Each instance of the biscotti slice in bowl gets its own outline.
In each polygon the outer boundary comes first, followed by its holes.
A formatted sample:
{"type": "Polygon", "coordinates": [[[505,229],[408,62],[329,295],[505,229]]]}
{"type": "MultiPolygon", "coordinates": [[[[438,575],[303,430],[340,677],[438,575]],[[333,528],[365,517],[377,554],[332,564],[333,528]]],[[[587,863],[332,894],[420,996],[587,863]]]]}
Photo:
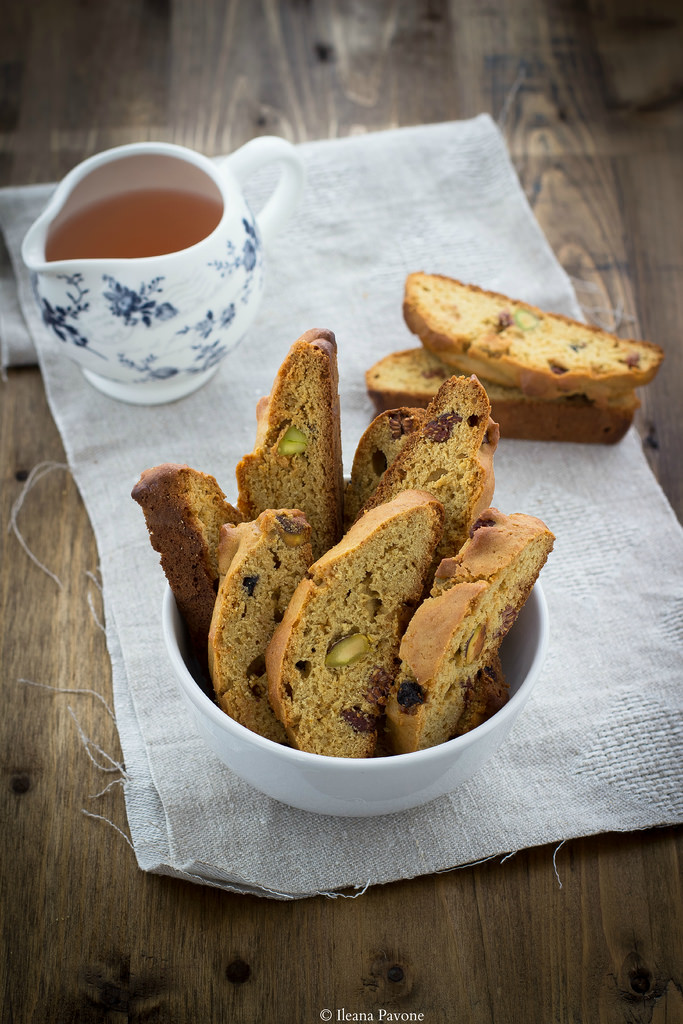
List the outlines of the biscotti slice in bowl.
{"type": "Polygon", "coordinates": [[[343,500],[343,483],[336,341],[333,332],[322,329],[312,329],[304,334],[293,344],[279,370],[269,396],[258,403],[256,440],[253,452],[244,456],[235,469],[239,491],[238,507],[245,519],[253,519],[268,508],[299,508],[304,513],[311,527],[311,544],[316,558],[339,540],[342,532],[343,500]]]}
{"type": "Polygon", "coordinates": [[[188,629],[194,651],[203,669],[207,670],[207,640],[219,578],[218,563],[218,546],[220,530],[224,523],[237,524],[244,518],[228,501],[214,477],[181,464],[166,463],[144,471],[132,491],[132,497],[141,506],[153,548],[160,554],[161,565],[188,629]]]}
{"type": "Polygon", "coordinates": [[[310,567],[307,576],[298,586],[265,654],[271,704],[293,744],[298,749],[324,755],[356,758],[373,756],[378,728],[395,673],[400,639],[420,597],[443,526],[443,506],[429,493],[409,490],[367,513],[355,523],[341,541],[310,567]]]}
{"type": "Polygon", "coordinates": [[[208,662],[217,703],[232,718],[249,729],[277,742],[287,742],[284,727],[276,718],[269,702],[265,660],[266,647],[294,592],[312,561],[310,527],[300,510],[281,509],[264,511],[255,521],[234,526],[226,525],[221,530],[218,552],[220,579],[208,640],[208,662]]]}
{"type": "MultiPolygon", "coordinates": [[[[502,437],[529,440],[611,444],[619,441],[629,428],[640,402],[633,389],[615,395],[599,404],[584,395],[571,395],[548,399],[525,395],[518,387],[507,387],[478,376],[491,402],[491,416],[498,423],[502,437]]],[[[455,366],[449,366],[424,347],[394,352],[380,360],[366,372],[366,385],[369,396],[378,412],[401,405],[427,407],[443,382],[453,374],[455,366]]]]}
{"type": "Polygon", "coordinates": [[[473,712],[467,705],[472,697],[481,702],[482,673],[495,674],[495,660],[502,642],[527,599],[552,548],[555,537],[540,519],[522,514],[506,515],[491,507],[473,525],[471,536],[456,557],[444,560],[437,571],[431,596],[420,605],[408,626],[400,647],[401,666],[386,708],[387,728],[394,753],[404,753],[435,746],[463,733],[473,712]]]}
{"type": "Polygon", "coordinates": [[[495,383],[518,388],[525,394],[537,397],[552,398],[564,395],[584,395],[599,403],[644,385],[653,379],[663,358],[663,350],[650,342],[622,339],[599,328],[556,314],[547,313],[527,303],[440,275],[413,273],[406,280],[403,308],[405,323],[432,353],[461,373],[474,373],[495,383]]]}
{"type": "Polygon", "coordinates": [[[471,731],[489,719],[506,704],[509,698],[509,687],[504,675],[499,655],[495,654],[489,660],[489,664],[482,668],[466,688],[464,709],[456,724],[454,736],[459,736],[471,731]]]}
{"type": "Polygon", "coordinates": [[[467,538],[469,528],[481,510],[491,504],[494,488],[493,458],[499,435],[497,424],[490,420],[490,404],[484,389],[476,378],[453,377],[444,382],[427,409],[423,425],[409,437],[398,455],[387,469],[374,493],[363,507],[362,512],[379,505],[407,489],[421,489],[429,491],[443,503],[445,514],[444,532],[436,554],[437,560],[455,554],[467,538]]]}
{"type": "Polygon", "coordinates": [[[420,427],[426,415],[423,408],[392,407],[374,418],[361,437],[356,448],[349,481],[346,486],[344,497],[344,522],[346,530],[354,522],[361,508],[374,492],[384,472],[402,449],[408,437],[420,427]]]}

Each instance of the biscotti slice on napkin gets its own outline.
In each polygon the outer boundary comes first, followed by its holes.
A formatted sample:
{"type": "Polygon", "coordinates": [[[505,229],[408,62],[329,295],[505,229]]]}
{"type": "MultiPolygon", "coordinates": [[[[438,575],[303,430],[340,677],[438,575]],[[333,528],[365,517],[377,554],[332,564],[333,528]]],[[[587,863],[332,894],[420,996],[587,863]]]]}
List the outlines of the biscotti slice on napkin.
{"type": "Polygon", "coordinates": [[[230,717],[251,730],[277,742],[287,742],[284,727],[276,718],[269,702],[265,660],[266,647],[294,592],[312,561],[309,525],[300,510],[281,509],[264,511],[255,521],[234,526],[226,525],[221,530],[218,551],[220,579],[208,640],[208,662],[217,702],[230,717]]]}
{"type": "Polygon", "coordinates": [[[313,329],[306,332],[293,344],[279,370],[270,394],[257,404],[257,434],[253,452],[244,456],[235,469],[239,491],[238,507],[245,519],[253,519],[268,508],[297,508],[302,510],[311,526],[311,544],[316,558],[339,540],[342,532],[343,500],[343,482],[336,340],[333,332],[322,329],[313,329]]]}
{"type": "Polygon", "coordinates": [[[398,455],[387,469],[374,493],[361,510],[361,514],[409,488],[427,490],[442,502],[445,512],[444,531],[436,553],[437,560],[456,554],[467,538],[469,528],[481,510],[491,504],[494,488],[493,458],[499,435],[497,424],[490,420],[490,404],[484,389],[475,377],[452,377],[443,384],[428,407],[423,425],[409,437],[398,455]]]}
{"type": "Polygon", "coordinates": [[[471,536],[456,557],[444,560],[438,568],[431,595],[417,608],[400,645],[401,666],[386,708],[387,728],[393,752],[402,753],[435,746],[463,732],[467,724],[471,697],[481,703],[482,673],[495,674],[495,655],[531,591],[553,545],[554,536],[540,519],[522,514],[506,515],[489,507],[473,525],[471,536]]]}
{"type": "Polygon", "coordinates": [[[344,497],[344,522],[346,530],[354,522],[361,508],[374,492],[384,472],[402,449],[408,437],[423,424],[425,414],[424,409],[393,406],[373,419],[362,435],[356,447],[349,481],[346,486],[344,497]]]}
{"type": "Polygon", "coordinates": [[[646,341],[628,340],[560,315],[547,313],[529,304],[439,275],[413,273],[406,280],[403,308],[405,322],[429,350],[460,373],[474,373],[495,383],[519,388],[526,395],[547,398],[578,394],[603,404],[616,394],[623,394],[652,380],[663,358],[662,348],[646,341]]]}
{"type": "MultiPolygon", "coordinates": [[[[584,443],[616,443],[624,436],[640,403],[633,389],[618,394],[599,404],[584,395],[572,395],[549,399],[525,395],[518,387],[507,387],[479,376],[491,403],[491,416],[498,424],[503,438],[584,443]]],[[[433,398],[441,384],[452,375],[454,369],[425,348],[421,347],[392,353],[377,362],[366,373],[366,385],[369,396],[378,412],[404,405],[426,407],[433,398]]]]}
{"type": "Polygon", "coordinates": [[[194,652],[203,669],[207,670],[207,641],[219,577],[218,564],[218,545],[220,529],[224,523],[237,524],[244,518],[226,499],[214,477],[183,465],[166,463],[144,471],[132,491],[132,497],[142,508],[153,548],[160,554],[161,565],[175,598],[179,610],[187,626],[194,652]]]}
{"type": "Polygon", "coordinates": [[[309,568],[307,576],[298,586],[265,654],[271,704],[294,746],[302,750],[331,756],[370,757],[375,749],[378,727],[395,673],[400,639],[420,597],[444,521],[442,505],[429,493],[410,490],[363,515],[340,542],[309,568]]]}

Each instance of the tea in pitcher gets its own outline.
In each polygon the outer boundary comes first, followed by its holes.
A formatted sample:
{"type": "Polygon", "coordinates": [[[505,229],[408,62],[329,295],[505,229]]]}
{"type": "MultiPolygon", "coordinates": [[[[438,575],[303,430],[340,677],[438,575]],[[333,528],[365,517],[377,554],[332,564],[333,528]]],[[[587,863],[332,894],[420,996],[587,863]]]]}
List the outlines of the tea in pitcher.
{"type": "Polygon", "coordinates": [[[45,252],[46,261],[82,259],[153,257],[183,250],[206,238],[219,224],[223,211],[223,202],[218,198],[178,189],[145,188],[109,196],[88,205],[55,224],[48,233],[45,252]]]}

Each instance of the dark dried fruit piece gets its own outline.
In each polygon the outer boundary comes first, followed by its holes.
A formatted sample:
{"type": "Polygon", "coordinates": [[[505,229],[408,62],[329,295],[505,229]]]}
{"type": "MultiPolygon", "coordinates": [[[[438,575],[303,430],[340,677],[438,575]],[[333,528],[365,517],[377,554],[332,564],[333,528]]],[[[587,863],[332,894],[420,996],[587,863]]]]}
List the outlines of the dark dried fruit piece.
{"type": "Polygon", "coordinates": [[[421,376],[426,379],[439,378],[442,380],[446,380],[448,377],[448,370],[433,369],[426,370],[422,371],[421,376]]]}
{"type": "Polygon", "coordinates": [[[242,581],[242,586],[249,597],[253,596],[255,588],[259,580],[259,575],[252,575],[250,576],[245,576],[242,581]]]}
{"type": "Polygon", "coordinates": [[[416,707],[424,703],[424,692],[417,682],[407,680],[400,684],[397,694],[397,703],[401,706],[402,710],[407,712],[416,707]]]}
{"type": "Polygon", "coordinates": [[[511,326],[513,322],[512,316],[508,310],[502,310],[498,316],[497,324],[499,329],[503,330],[511,326]]]}
{"type": "Polygon", "coordinates": [[[369,703],[373,703],[379,707],[383,707],[387,700],[392,682],[392,677],[388,671],[381,667],[376,667],[369,677],[369,688],[365,696],[369,703]]]}
{"type": "Polygon", "coordinates": [[[501,637],[505,636],[516,620],[517,614],[517,609],[511,605],[507,605],[503,610],[501,614],[501,623],[496,633],[496,637],[501,637]]]}
{"type": "Polygon", "coordinates": [[[634,352],[628,354],[625,360],[626,365],[631,368],[634,368],[638,366],[640,362],[640,353],[634,352]]]}
{"type": "Polygon", "coordinates": [[[375,716],[363,712],[357,705],[350,709],[344,709],[340,712],[340,716],[357,732],[362,733],[373,732],[376,730],[377,720],[375,716]]]}
{"type": "Polygon", "coordinates": [[[496,525],[495,520],[481,516],[475,521],[470,528],[469,534],[470,539],[478,529],[486,527],[491,527],[496,525]]]}
{"type": "Polygon", "coordinates": [[[560,364],[551,363],[549,364],[551,372],[557,375],[561,375],[568,372],[568,369],[559,365],[560,364]]]}
{"type": "Polygon", "coordinates": [[[423,431],[425,437],[435,442],[439,443],[444,442],[450,438],[453,429],[456,424],[462,421],[462,416],[453,410],[440,415],[426,424],[423,431]]]}

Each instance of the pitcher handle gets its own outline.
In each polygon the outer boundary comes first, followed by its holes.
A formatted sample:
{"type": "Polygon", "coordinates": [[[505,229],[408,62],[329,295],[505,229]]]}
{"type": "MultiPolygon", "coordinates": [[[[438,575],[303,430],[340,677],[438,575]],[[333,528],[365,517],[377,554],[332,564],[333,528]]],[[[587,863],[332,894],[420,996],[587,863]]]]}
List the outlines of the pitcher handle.
{"type": "Polygon", "coordinates": [[[280,137],[272,136],[262,136],[253,139],[228,156],[223,163],[234,175],[241,186],[253,172],[271,163],[278,163],[282,166],[280,176],[273,192],[256,217],[257,223],[265,245],[284,227],[300,201],[304,185],[304,173],[303,164],[297,151],[293,145],[280,137]]]}

